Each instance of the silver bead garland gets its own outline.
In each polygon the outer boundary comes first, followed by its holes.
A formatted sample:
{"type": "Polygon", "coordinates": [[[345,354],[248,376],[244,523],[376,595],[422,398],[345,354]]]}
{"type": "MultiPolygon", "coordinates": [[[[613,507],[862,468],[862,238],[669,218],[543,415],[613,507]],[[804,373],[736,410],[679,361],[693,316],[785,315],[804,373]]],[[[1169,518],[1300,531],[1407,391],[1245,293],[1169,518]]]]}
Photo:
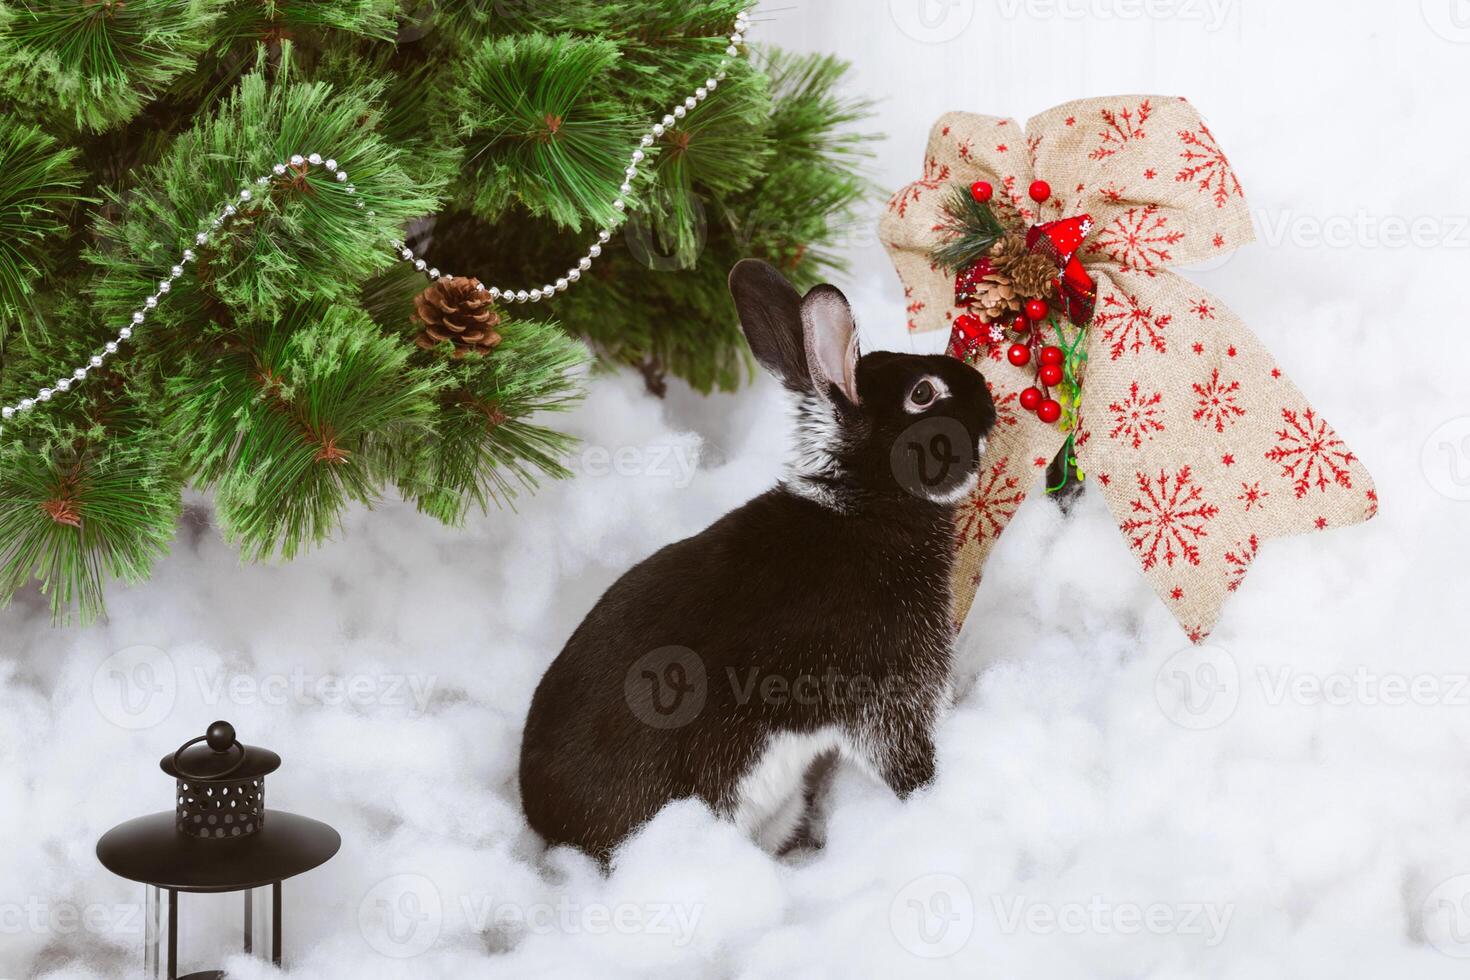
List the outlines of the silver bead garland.
{"type": "MultiPolygon", "coordinates": [[[[16,404],[0,407],[0,420],[9,421],[85,381],[91,371],[101,368],[133,335],[134,328],[144,323],[148,312],[154,310],[196,256],[192,248],[185,248],[165,279],[160,280],[153,295],[146,297],[142,308],[131,313],[131,322],[118,330],[117,335],[89,358],[88,362],[16,404]]],[[[610,204],[618,212],[626,216],[634,179],[639,175],[638,167],[657,138],[674,129],[687,113],[710,95],[726,77],[726,66],[740,55],[744,34],[749,27],[748,13],[743,10],[736,15],[735,28],[715,73],[641,136],[638,147],[631,152],[618,195],[610,204]]],[[[555,281],[531,290],[479,285],[494,300],[513,303],[538,302],[568,288],[579,281],[612,238],[612,229],[604,228],[597,233],[597,242],[555,281]]],[[[347,195],[355,195],[356,189],[336,160],[312,153],[295,154],[271,167],[271,173],[255,178],[255,186],[264,187],[293,168],[302,175],[318,166],[332,174],[347,195]]],[[[239,212],[236,205],[250,202],[254,194],[247,186],[209,222],[209,231],[200,231],[193,240],[197,247],[209,244],[211,232],[220,230],[239,212]]],[[[412,265],[431,280],[449,276],[417,256],[404,242],[394,241],[391,246],[398,250],[400,259],[412,265]]],[[[359,197],[352,202],[370,218],[376,215],[359,197]]]]}
{"type": "MultiPolygon", "coordinates": [[[[745,32],[749,28],[748,12],[743,10],[736,15],[735,30],[729,36],[730,43],[714,74],[641,136],[638,146],[630,155],[618,196],[610,204],[615,210],[625,215],[628,207],[625,197],[631,193],[633,181],[639,173],[638,167],[657,138],[674,129],[690,110],[706,99],[726,78],[726,66],[740,55],[745,32]]],[[[493,300],[520,304],[539,301],[566,290],[579,281],[612,237],[612,229],[603,228],[597,233],[597,240],[575,264],[553,282],[531,290],[479,285],[493,300]]],[[[395,241],[392,246],[398,250],[402,260],[411,263],[430,280],[452,276],[428,265],[403,243],[395,241]]]]}

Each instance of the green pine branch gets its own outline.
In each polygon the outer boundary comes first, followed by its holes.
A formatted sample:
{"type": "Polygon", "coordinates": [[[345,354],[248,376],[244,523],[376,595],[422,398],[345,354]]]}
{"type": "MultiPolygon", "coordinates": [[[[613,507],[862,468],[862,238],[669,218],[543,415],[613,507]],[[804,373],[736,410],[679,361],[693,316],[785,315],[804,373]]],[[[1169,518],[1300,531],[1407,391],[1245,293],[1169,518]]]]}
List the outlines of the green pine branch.
{"type": "MultiPolygon", "coordinates": [[[[119,217],[99,219],[89,259],[99,270],[92,294],[104,315],[122,318],[156,287],[186,246],[200,255],[192,274],[180,279],[161,314],[177,324],[209,319],[208,306],[218,303],[252,318],[276,314],[297,296],[311,295],[330,300],[351,300],[360,282],[394,260],[388,244],[410,219],[435,209],[437,185],[422,186],[397,165],[402,153],[374,130],[380,85],[339,91],[324,83],[293,80],[288,62],[273,82],[261,70],[246,76],[218,112],[176,139],[164,160],[144,170],[138,185],[126,195],[108,191],[119,217]],[[303,176],[293,171],[274,176],[271,166],[299,153],[316,151],[337,161],[357,191],[354,195],[319,166],[303,176]],[[204,246],[194,244],[196,233],[211,233],[210,219],[233,201],[240,213],[204,246]],[[264,188],[251,181],[257,174],[272,178],[264,188]],[[249,203],[237,200],[242,187],[253,194],[249,203]]],[[[149,331],[149,336],[179,337],[174,331],[149,331]]]]}
{"type": "MultiPolygon", "coordinates": [[[[581,398],[580,379],[588,360],[587,349],[553,321],[514,318],[503,308],[496,330],[502,338],[492,352],[447,360],[442,350],[415,354],[414,364],[443,366],[448,375],[435,397],[435,408],[427,437],[383,442],[383,474],[424,512],[447,524],[461,525],[471,510],[510,505],[519,494],[536,489],[542,479],[567,476],[563,461],[574,440],[547,425],[547,414],[567,411],[581,398]]],[[[413,296],[423,288],[423,279],[409,266],[400,265],[367,282],[360,301],[377,323],[408,341],[420,330],[413,318],[413,296]]]]}
{"type": "Polygon", "coordinates": [[[194,67],[197,57],[205,50],[215,21],[223,5],[222,0],[96,0],[92,2],[52,3],[9,3],[0,8],[0,95],[26,107],[38,121],[58,113],[70,116],[77,128],[99,131],[131,119],[170,82],[194,67]]]}
{"type": "Polygon", "coordinates": [[[544,423],[545,414],[566,411],[580,398],[576,374],[587,361],[586,349],[551,322],[513,319],[496,327],[503,340],[490,354],[470,356],[449,368],[453,380],[440,391],[431,437],[416,445],[399,470],[399,484],[404,495],[415,500],[420,510],[448,524],[460,525],[473,507],[485,513],[491,505],[511,504],[520,493],[536,489],[542,477],[558,478],[569,475],[563,460],[575,441],[544,423]]]}
{"type": "Polygon", "coordinates": [[[8,430],[0,449],[0,604],[8,603],[18,590],[34,580],[49,597],[53,616],[62,621],[77,613],[85,622],[101,613],[103,588],[110,579],[133,583],[144,581],[173,538],[181,507],[181,483],[167,438],[113,378],[104,397],[96,399],[81,412],[64,412],[32,429],[27,439],[15,439],[8,430]]]}
{"type": "Polygon", "coordinates": [[[731,195],[750,189],[775,162],[778,147],[767,135],[773,108],[766,76],[744,64],[735,65],[717,93],[688,112],[688,116],[659,142],[659,153],[653,168],[653,187],[644,193],[644,208],[629,218],[629,246],[658,259],[660,268],[689,269],[696,265],[709,233],[710,212],[731,195]]]}
{"type": "Polygon", "coordinates": [[[935,262],[951,272],[956,272],[985,256],[991,247],[1006,234],[1006,229],[995,216],[988,203],[977,200],[967,185],[956,184],[949,189],[942,208],[943,216],[939,243],[930,253],[935,262]]]}
{"type": "Polygon", "coordinates": [[[185,470],[198,485],[216,487],[219,511],[227,538],[239,545],[247,557],[258,559],[278,553],[289,560],[306,545],[319,543],[335,530],[348,503],[370,504],[378,498],[378,442],[385,432],[400,440],[424,433],[433,407],[432,397],[445,382],[434,366],[409,368],[413,348],[384,333],[359,309],[309,303],[274,321],[241,325],[204,364],[200,377],[178,379],[165,386],[166,428],[179,447],[185,470]]]}
{"type": "Polygon", "coordinates": [[[629,148],[638,139],[633,117],[604,91],[606,77],[620,56],[612,41],[533,34],[487,41],[464,69],[464,82],[453,95],[459,110],[469,181],[463,195],[473,209],[488,220],[500,219],[513,203],[563,226],[577,229],[615,225],[621,216],[610,205],[623,179],[629,148]]]}
{"type": "Polygon", "coordinates": [[[0,242],[0,365],[9,331],[38,324],[40,317],[37,301],[43,281],[53,267],[58,236],[65,234],[69,210],[88,199],[80,192],[83,177],[77,162],[78,150],[61,144],[35,126],[0,117],[0,242]]]}
{"type": "Polygon", "coordinates": [[[235,0],[227,5],[212,36],[214,48],[235,46],[241,41],[273,44],[336,32],[354,37],[387,42],[393,40],[397,27],[398,4],[393,0],[235,0]]]}

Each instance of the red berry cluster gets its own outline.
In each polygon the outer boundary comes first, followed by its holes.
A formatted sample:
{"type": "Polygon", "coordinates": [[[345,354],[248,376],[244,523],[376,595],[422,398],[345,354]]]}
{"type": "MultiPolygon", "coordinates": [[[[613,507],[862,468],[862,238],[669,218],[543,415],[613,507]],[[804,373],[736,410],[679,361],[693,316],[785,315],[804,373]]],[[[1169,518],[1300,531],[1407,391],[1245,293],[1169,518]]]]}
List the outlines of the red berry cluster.
{"type": "MultiPolygon", "coordinates": [[[[993,198],[994,187],[987,181],[979,180],[971,184],[971,194],[978,203],[987,203],[993,198]]],[[[1035,180],[1029,185],[1028,194],[1036,203],[1043,203],[1051,197],[1051,188],[1045,180],[1035,180]]]]}
{"type": "MultiPolygon", "coordinates": [[[[1056,400],[1045,395],[1042,389],[1033,385],[1020,392],[1019,401],[1024,409],[1035,412],[1040,420],[1049,424],[1058,421],[1061,415],[1061,404],[1056,400]]],[[[1054,344],[1041,347],[1038,377],[1043,386],[1050,387],[1060,383],[1064,375],[1062,364],[1064,359],[1064,352],[1054,344]]],[[[1017,344],[1012,346],[1008,354],[1009,360],[1018,366],[1023,366],[1030,361],[1030,350],[1023,345],[1017,344]]]]}
{"type": "MultiPolygon", "coordinates": [[[[1059,420],[1062,412],[1060,403],[1045,391],[1061,383],[1064,378],[1064,352],[1056,345],[1040,345],[1040,332],[1032,330],[1033,324],[1043,323],[1049,315],[1049,306],[1043,298],[1031,298],[1024,303],[1024,315],[1017,316],[1007,327],[989,326],[969,312],[956,317],[955,322],[965,333],[973,336],[986,335],[993,345],[1003,340],[1007,328],[1011,334],[1024,339],[1012,343],[1007,352],[1007,361],[1020,368],[1033,362],[1033,349],[1039,347],[1036,359],[1039,363],[1037,378],[1041,387],[1031,386],[1020,392],[1019,401],[1024,409],[1034,412],[1041,421],[1050,424],[1059,420]]],[[[971,184],[971,194],[978,203],[987,203],[993,198],[994,187],[984,180],[971,184]]],[[[1028,187],[1029,196],[1038,203],[1044,203],[1051,195],[1051,189],[1045,181],[1036,180],[1028,187]]],[[[1059,283],[1053,279],[1054,288],[1059,288],[1059,283]]]]}

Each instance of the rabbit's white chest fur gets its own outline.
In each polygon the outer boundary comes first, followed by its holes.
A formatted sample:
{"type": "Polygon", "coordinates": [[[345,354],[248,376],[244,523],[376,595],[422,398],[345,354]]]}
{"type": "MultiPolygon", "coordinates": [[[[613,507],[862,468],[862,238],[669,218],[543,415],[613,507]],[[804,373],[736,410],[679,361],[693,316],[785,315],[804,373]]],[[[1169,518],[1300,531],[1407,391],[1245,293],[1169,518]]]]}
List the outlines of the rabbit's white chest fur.
{"type": "MultiPolygon", "coordinates": [[[[856,765],[875,780],[883,781],[884,762],[880,742],[834,724],[811,732],[782,731],[771,733],[736,787],[733,821],[763,849],[776,854],[791,842],[808,811],[808,776],[820,758],[831,755],[856,765]]],[[[938,703],[944,706],[953,694],[947,683],[941,686],[938,703]]],[[[881,738],[904,737],[901,732],[887,731],[873,734],[881,738]]]]}
{"type": "Polygon", "coordinates": [[[790,841],[797,830],[806,811],[806,778],[814,763],[823,756],[833,752],[872,771],[873,766],[838,726],[829,726],[810,733],[780,732],[771,734],[738,784],[733,818],[735,823],[764,849],[774,853],[790,841]]]}

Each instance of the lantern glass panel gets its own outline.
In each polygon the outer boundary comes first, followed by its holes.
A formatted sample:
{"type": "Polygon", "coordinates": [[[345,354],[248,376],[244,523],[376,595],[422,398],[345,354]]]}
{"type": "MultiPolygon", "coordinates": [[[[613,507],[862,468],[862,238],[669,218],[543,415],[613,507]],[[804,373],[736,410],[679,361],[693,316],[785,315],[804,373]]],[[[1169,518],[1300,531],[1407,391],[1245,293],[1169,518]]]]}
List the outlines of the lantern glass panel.
{"type": "Polygon", "coordinates": [[[226,958],[236,951],[269,962],[273,955],[273,888],[269,886],[230,892],[205,893],[176,891],[147,885],[145,917],[145,977],[155,980],[174,977],[215,976],[211,971],[222,969],[226,958]],[[170,926],[177,936],[174,962],[170,971],[170,926]],[[177,904],[174,913],[170,912],[170,902],[177,904]]]}

